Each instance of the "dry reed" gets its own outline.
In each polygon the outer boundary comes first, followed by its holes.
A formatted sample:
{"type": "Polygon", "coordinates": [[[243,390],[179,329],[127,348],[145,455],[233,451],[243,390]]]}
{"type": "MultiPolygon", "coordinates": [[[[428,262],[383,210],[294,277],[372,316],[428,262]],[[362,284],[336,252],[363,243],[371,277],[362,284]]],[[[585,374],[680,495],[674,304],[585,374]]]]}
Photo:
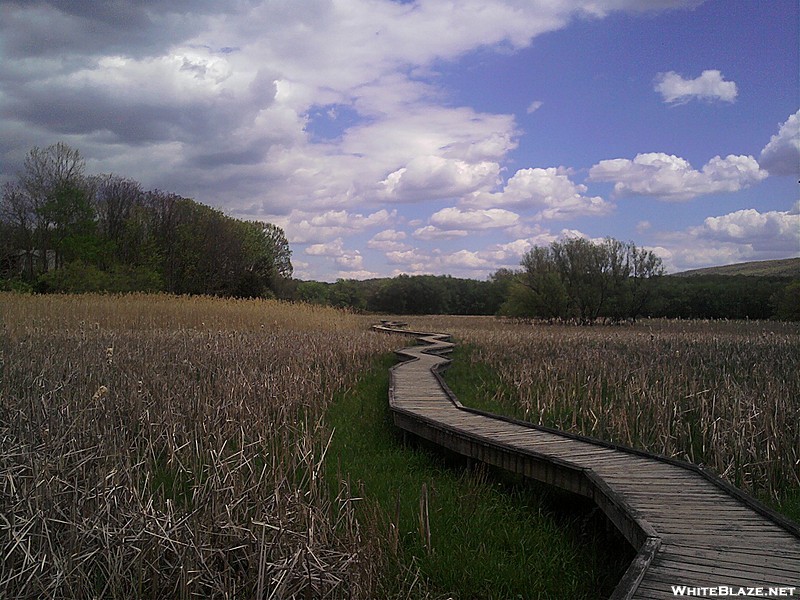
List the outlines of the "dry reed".
{"type": "Polygon", "coordinates": [[[526,420],[703,464],[728,480],[756,494],[768,494],[776,498],[800,487],[800,327],[795,323],[761,322],[645,321],[632,326],[608,327],[581,327],[522,323],[490,318],[432,317],[414,320],[413,326],[452,332],[461,342],[475,346],[470,361],[491,365],[511,394],[498,389],[526,420]]]}
{"type": "Polygon", "coordinates": [[[68,598],[200,597],[209,598],[370,597],[376,575],[369,540],[362,534],[346,489],[332,499],[321,474],[328,435],[321,419],[334,392],[352,384],[375,355],[394,348],[398,340],[369,333],[367,319],[332,310],[266,301],[241,301],[163,296],[23,296],[0,293],[0,596],[19,598],[59,597],[68,598]]]}

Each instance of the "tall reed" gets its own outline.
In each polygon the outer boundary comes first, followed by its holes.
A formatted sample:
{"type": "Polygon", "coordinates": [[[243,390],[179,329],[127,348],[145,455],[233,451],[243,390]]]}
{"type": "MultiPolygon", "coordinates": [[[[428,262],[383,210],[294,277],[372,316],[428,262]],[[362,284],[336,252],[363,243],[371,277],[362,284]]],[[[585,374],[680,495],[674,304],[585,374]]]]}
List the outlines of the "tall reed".
{"type": "Polygon", "coordinates": [[[370,597],[375,574],[350,503],[332,498],[321,475],[328,439],[322,416],[335,391],[352,384],[374,356],[395,347],[396,340],[369,333],[367,319],[332,310],[262,301],[241,301],[163,296],[21,296],[0,293],[0,595],[17,598],[265,597],[370,597]]]}
{"type": "Polygon", "coordinates": [[[614,327],[585,327],[522,323],[489,318],[426,318],[413,325],[453,332],[460,342],[472,345],[471,362],[490,365],[499,375],[503,385],[496,390],[519,417],[538,423],[704,464],[733,483],[759,495],[767,494],[777,498],[800,488],[800,324],[763,322],[644,321],[634,325],[614,327]]]}

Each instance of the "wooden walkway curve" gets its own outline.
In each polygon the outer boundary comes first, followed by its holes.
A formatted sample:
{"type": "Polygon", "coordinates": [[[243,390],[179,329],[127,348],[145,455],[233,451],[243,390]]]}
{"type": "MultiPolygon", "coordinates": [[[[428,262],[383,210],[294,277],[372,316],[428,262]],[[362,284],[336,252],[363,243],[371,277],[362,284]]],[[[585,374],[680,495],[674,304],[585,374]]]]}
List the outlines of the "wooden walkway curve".
{"type": "Polygon", "coordinates": [[[638,553],[610,598],[615,599],[655,600],[681,597],[680,585],[685,596],[742,596],[761,587],[763,597],[800,597],[800,527],[767,508],[748,495],[697,466],[647,453],[502,417],[463,407],[442,380],[439,371],[449,360],[441,355],[453,349],[448,335],[409,331],[386,321],[377,330],[415,335],[424,345],[411,346],[396,352],[404,360],[391,369],[389,401],[395,424],[403,430],[464,455],[591,498],[632,545],[638,553]]]}

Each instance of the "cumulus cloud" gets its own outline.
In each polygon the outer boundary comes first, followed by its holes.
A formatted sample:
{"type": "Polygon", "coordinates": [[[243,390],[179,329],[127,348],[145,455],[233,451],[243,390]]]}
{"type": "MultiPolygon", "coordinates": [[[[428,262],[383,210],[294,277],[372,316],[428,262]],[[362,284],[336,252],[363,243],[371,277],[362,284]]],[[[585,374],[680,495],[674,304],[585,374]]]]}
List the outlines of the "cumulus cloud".
{"type": "Polygon", "coordinates": [[[342,238],[338,238],[330,242],[309,245],[305,250],[305,254],[313,256],[340,257],[344,252],[344,243],[342,238]]]}
{"type": "Polygon", "coordinates": [[[406,165],[390,173],[381,183],[383,188],[381,197],[386,200],[401,201],[432,200],[457,197],[473,191],[477,188],[494,185],[498,177],[500,169],[499,163],[486,161],[471,163],[460,159],[446,158],[441,156],[429,155],[415,157],[406,165]]]}
{"type": "Polygon", "coordinates": [[[710,101],[717,101],[734,102],[738,94],[736,83],[731,81],[726,81],[719,70],[704,70],[701,75],[694,79],[685,79],[674,71],[659,74],[656,79],[655,90],[661,94],[665,102],[671,104],[683,104],[695,99],[710,101]]]}
{"type": "Polygon", "coordinates": [[[501,244],[491,243],[482,248],[476,249],[463,248],[452,251],[444,251],[437,249],[427,251],[416,248],[395,252],[388,252],[386,256],[390,263],[400,266],[391,273],[395,275],[402,273],[415,274],[446,272],[456,276],[479,278],[488,276],[501,268],[515,269],[519,267],[522,256],[534,246],[546,246],[558,239],[569,237],[586,237],[581,231],[564,229],[557,233],[553,233],[537,224],[532,230],[530,236],[501,244]]]}
{"type": "Polygon", "coordinates": [[[416,248],[400,251],[391,251],[386,253],[386,257],[389,263],[406,265],[412,271],[418,271],[429,267],[432,261],[431,255],[416,248]]]}
{"type": "Polygon", "coordinates": [[[519,215],[508,210],[496,208],[488,209],[469,209],[463,210],[456,207],[450,207],[439,210],[429,218],[430,224],[441,230],[467,230],[472,231],[512,227],[519,222],[519,215]]]}
{"type": "Polygon", "coordinates": [[[537,225],[530,236],[517,239],[511,242],[500,244],[493,244],[480,251],[480,256],[491,262],[495,270],[502,267],[509,268],[517,268],[524,254],[530,250],[535,246],[546,246],[560,238],[559,236],[541,228],[537,225]]]}
{"type": "Polygon", "coordinates": [[[760,168],[758,162],[751,156],[742,156],[730,155],[724,158],[717,156],[713,158],[699,171],[695,170],[686,159],[663,153],[646,153],[637,155],[633,160],[620,158],[601,161],[590,169],[589,176],[590,181],[603,181],[614,182],[614,191],[616,195],[636,195],[653,196],[665,201],[686,201],[701,195],[737,191],[759,182],[768,176],[767,172],[760,168]]]}
{"type": "MultiPolygon", "coordinates": [[[[526,237],[530,223],[502,207],[535,207],[541,219],[607,213],[612,206],[569,180],[568,172],[520,175],[499,196],[489,196],[522,135],[514,116],[456,106],[442,85],[439,66],[479,49],[514,50],[528,46],[537,35],[562,28],[578,15],[603,16],[618,9],[634,11],[692,6],[696,0],[587,0],[532,3],[513,0],[465,0],[459,3],[356,0],[345,2],[217,2],[213,0],[148,0],[141,2],[98,2],[90,0],[34,0],[5,3],[0,28],[4,61],[0,61],[0,179],[14,177],[29,147],[63,140],[83,151],[92,172],[116,172],[139,180],[145,187],[166,189],[222,209],[237,217],[269,220],[283,226],[292,244],[308,244],[297,264],[304,273],[326,278],[336,272],[370,277],[369,256],[349,248],[353,236],[368,238],[371,230],[395,231],[394,237],[375,234],[366,245],[374,251],[410,252],[396,228],[403,220],[391,205],[439,198],[476,200],[411,225],[415,241],[465,238],[472,230],[526,237]]],[[[411,266],[429,270],[439,255],[420,252],[411,266]]],[[[538,100],[527,107],[530,112],[542,106],[538,100]]]]}
{"type": "Polygon", "coordinates": [[[334,264],[339,270],[339,276],[344,277],[361,278],[372,276],[371,272],[364,270],[364,258],[359,250],[349,249],[345,248],[343,238],[338,238],[330,242],[310,245],[304,250],[306,255],[318,257],[323,257],[334,264]]]}
{"type": "MultiPolygon", "coordinates": [[[[0,66],[4,106],[0,152],[4,169],[13,175],[28,148],[41,140],[68,139],[102,170],[120,172],[140,180],[145,186],[169,189],[224,208],[237,215],[287,214],[300,197],[314,209],[350,208],[382,190],[400,200],[426,199],[420,187],[429,182],[432,193],[456,196],[491,182],[500,162],[515,145],[515,123],[511,115],[482,115],[471,109],[448,106],[436,83],[435,66],[478,48],[523,48],[538,34],[563,28],[575,14],[641,9],[636,1],[602,0],[586,3],[523,3],[500,0],[469,0],[459,3],[370,1],[293,3],[250,2],[222,3],[211,0],[150,0],[140,3],[35,0],[9,3],[0,23],[4,60],[0,66]],[[327,114],[331,105],[350,110],[355,119],[343,125],[334,140],[317,141],[311,134],[314,114],[327,114]],[[170,150],[172,168],[160,168],[150,157],[170,150]]],[[[691,6],[691,0],[663,1],[672,6],[691,6]]]]}
{"type": "Polygon", "coordinates": [[[490,265],[489,261],[481,257],[479,252],[463,249],[440,257],[439,262],[442,266],[451,268],[462,269],[480,269],[485,268],[490,265]]]}
{"type": "Polygon", "coordinates": [[[444,230],[432,225],[428,225],[414,230],[413,237],[420,240],[427,240],[425,241],[436,240],[451,239],[469,236],[469,231],[462,229],[450,229],[444,230]]]}
{"type": "Polygon", "coordinates": [[[789,116],[787,120],[781,124],[778,133],[772,136],[769,142],[761,152],[759,160],[760,166],[765,169],[772,175],[795,175],[800,173],[800,110],[789,116]]]}
{"type": "Polygon", "coordinates": [[[390,252],[385,255],[390,263],[398,267],[391,272],[393,277],[401,273],[414,275],[446,272],[457,276],[478,277],[487,275],[496,270],[495,263],[481,251],[463,249],[451,252],[443,252],[436,250],[428,252],[416,248],[401,252],[390,252]]]}
{"type": "Polygon", "coordinates": [[[367,243],[367,248],[388,251],[396,251],[408,249],[408,247],[402,240],[406,239],[407,235],[405,232],[392,229],[387,229],[375,234],[367,243]]]}
{"type": "Polygon", "coordinates": [[[662,232],[656,236],[658,246],[651,248],[663,259],[668,270],[672,272],[702,267],[754,260],[766,260],[796,256],[800,247],[800,201],[789,210],[760,212],[754,209],[745,209],[718,216],[706,217],[701,224],[676,232],[662,232]]]}
{"type": "Polygon", "coordinates": [[[270,220],[284,229],[288,240],[292,243],[301,243],[318,242],[335,238],[339,236],[357,233],[375,227],[384,226],[395,221],[397,217],[397,210],[381,209],[365,216],[360,213],[352,213],[345,210],[330,210],[319,213],[315,213],[301,210],[293,210],[288,216],[272,216],[270,220]]]}
{"type": "Polygon", "coordinates": [[[721,242],[729,242],[750,247],[755,252],[775,252],[788,253],[800,251],[800,215],[796,211],[774,211],[760,212],[754,209],[744,209],[720,216],[706,218],[701,226],[690,229],[690,234],[696,237],[721,242]]]}
{"type": "Polygon", "coordinates": [[[537,209],[537,219],[556,219],[589,215],[604,215],[610,213],[614,208],[612,204],[597,196],[585,196],[588,189],[585,185],[573,183],[570,179],[568,170],[561,167],[551,168],[531,168],[518,170],[508,181],[501,192],[478,192],[465,199],[464,203],[469,206],[489,207],[494,206],[505,206],[528,209],[537,209]]]}

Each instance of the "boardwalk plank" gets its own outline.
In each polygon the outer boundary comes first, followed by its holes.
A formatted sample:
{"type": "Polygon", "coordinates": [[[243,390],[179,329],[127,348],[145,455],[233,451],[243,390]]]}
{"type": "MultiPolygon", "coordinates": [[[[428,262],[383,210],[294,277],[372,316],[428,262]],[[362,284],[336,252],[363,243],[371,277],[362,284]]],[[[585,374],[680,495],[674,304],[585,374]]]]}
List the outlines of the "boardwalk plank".
{"type": "MultiPolygon", "coordinates": [[[[733,585],[796,585],[800,568],[800,535],[795,529],[768,518],[694,470],[654,457],[581,439],[460,409],[449,397],[430,370],[448,360],[436,354],[453,348],[440,334],[413,333],[429,345],[404,348],[400,353],[417,360],[399,363],[392,370],[393,411],[402,424],[470,456],[475,456],[550,484],[591,496],[635,546],[642,545],[645,539],[656,540],[641,571],[629,581],[621,597],[648,600],[674,598],[671,585],[702,586],[733,585]]],[[[393,331],[388,322],[381,330],[393,331]]]]}

